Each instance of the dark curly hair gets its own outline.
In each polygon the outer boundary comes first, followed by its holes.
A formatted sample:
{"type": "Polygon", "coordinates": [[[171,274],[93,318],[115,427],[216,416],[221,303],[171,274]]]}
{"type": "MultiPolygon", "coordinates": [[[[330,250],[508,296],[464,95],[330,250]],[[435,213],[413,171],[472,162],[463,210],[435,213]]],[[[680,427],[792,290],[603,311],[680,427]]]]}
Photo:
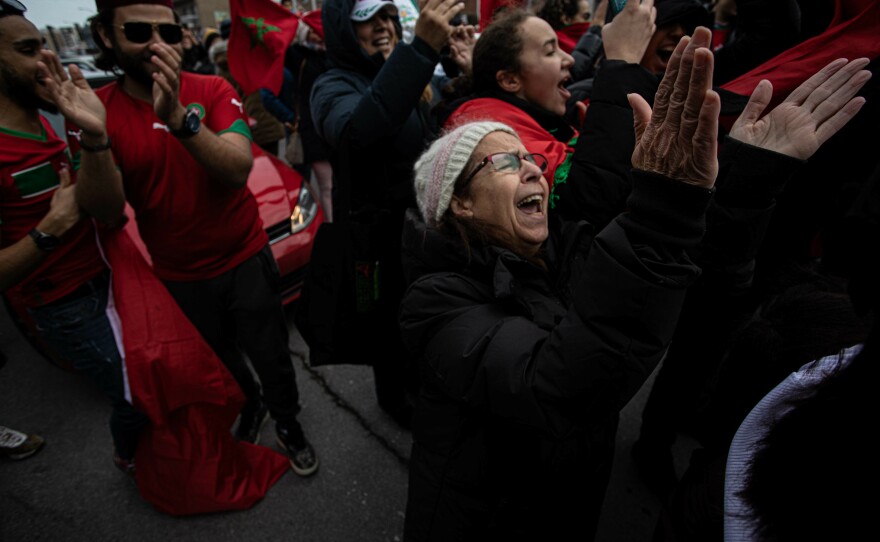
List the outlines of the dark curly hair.
{"type": "Polygon", "coordinates": [[[472,67],[473,89],[476,93],[497,89],[496,73],[501,70],[518,73],[521,68],[519,58],[524,46],[521,29],[522,24],[533,15],[521,9],[508,9],[498,16],[486,29],[477,41],[473,54],[472,67]]]}
{"type": "MultiPolygon", "coordinates": [[[[117,61],[113,49],[106,46],[98,31],[99,27],[107,29],[112,29],[115,10],[112,8],[100,12],[88,19],[90,31],[100,52],[95,57],[95,64],[99,69],[119,73],[117,61]]],[[[112,31],[108,34],[111,40],[115,40],[115,36],[112,31]]]]}
{"type": "Polygon", "coordinates": [[[580,9],[580,0],[547,0],[536,10],[536,15],[550,24],[554,30],[560,30],[567,25],[563,21],[563,17],[571,18],[577,15],[580,9]]]}

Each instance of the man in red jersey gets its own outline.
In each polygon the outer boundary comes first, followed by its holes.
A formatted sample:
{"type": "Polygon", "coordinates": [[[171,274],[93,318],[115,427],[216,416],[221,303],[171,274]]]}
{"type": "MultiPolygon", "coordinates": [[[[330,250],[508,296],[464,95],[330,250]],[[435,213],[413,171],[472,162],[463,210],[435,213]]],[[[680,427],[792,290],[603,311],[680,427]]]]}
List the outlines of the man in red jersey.
{"type": "Polygon", "coordinates": [[[119,67],[124,77],[96,91],[107,110],[106,130],[119,171],[77,183],[77,197],[84,209],[103,222],[112,223],[120,219],[126,199],[134,207],[140,233],[151,255],[155,271],[191,321],[229,369],[248,398],[235,434],[241,439],[256,442],[269,412],[275,420],[278,444],[288,453],[293,471],[304,476],[315,472],[319,463],[298,422],[299,398],[288,348],[288,333],[278,290],[278,272],[259,216],[256,201],[246,186],[252,162],[250,136],[240,98],[228,83],[217,77],[180,73],[182,29],[175,21],[171,0],[97,0],[98,14],[91,24],[102,52],[97,61],[103,69],[119,67]],[[262,394],[241,354],[248,355],[262,383],[262,394]]]}
{"type": "Polygon", "coordinates": [[[25,7],[15,0],[0,0],[0,290],[15,307],[27,310],[44,340],[79,371],[90,377],[114,405],[110,422],[115,448],[114,461],[124,471],[133,473],[136,442],[148,418],[133,408],[124,384],[123,364],[114,333],[105,311],[108,300],[108,270],[100,255],[92,222],[81,218],[71,179],[77,173],[80,179],[103,176],[114,170],[112,157],[101,144],[107,137],[103,126],[105,109],[75,67],[70,69],[75,82],[68,79],[56,56],[42,48],[43,39],[37,28],[23,17],[25,7]],[[82,160],[76,172],[65,142],[57,136],[38,109],[55,109],[50,99],[58,103],[66,118],[82,127],[82,160]]]}

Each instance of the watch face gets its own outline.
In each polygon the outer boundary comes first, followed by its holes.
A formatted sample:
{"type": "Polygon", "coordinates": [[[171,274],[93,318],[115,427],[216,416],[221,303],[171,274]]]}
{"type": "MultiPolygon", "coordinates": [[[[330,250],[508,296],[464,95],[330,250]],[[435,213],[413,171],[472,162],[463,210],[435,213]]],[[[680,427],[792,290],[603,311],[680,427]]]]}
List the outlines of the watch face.
{"type": "Polygon", "coordinates": [[[193,109],[187,113],[185,120],[185,126],[186,130],[191,132],[194,134],[198,132],[200,128],[200,121],[197,110],[193,109]]]}

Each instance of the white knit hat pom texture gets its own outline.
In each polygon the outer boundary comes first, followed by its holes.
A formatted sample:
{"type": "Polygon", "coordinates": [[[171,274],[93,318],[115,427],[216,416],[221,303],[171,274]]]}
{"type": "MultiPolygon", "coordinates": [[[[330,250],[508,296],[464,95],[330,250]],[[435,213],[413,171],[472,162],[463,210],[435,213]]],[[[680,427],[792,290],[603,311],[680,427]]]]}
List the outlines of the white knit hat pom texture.
{"type": "Polygon", "coordinates": [[[481,121],[461,125],[437,139],[417,161],[415,165],[415,191],[419,209],[427,225],[434,228],[438,225],[449,206],[453,195],[455,183],[479,143],[490,133],[498,131],[506,132],[518,138],[513,129],[502,123],[491,121],[481,121]]]}

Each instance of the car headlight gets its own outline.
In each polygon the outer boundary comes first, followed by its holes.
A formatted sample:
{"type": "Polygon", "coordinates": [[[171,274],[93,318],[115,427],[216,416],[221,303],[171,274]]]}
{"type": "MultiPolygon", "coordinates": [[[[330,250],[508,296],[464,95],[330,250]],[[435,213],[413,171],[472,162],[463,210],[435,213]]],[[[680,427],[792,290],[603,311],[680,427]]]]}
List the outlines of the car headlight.
{"type": "Polygon", "coordinates": [[[290,219],[291,233],[295,234],[308,227],[318,213],[318,203],[311,191],[307,182],[303,181],[299,194],[297,203],[292,212],[290,219]]]}

